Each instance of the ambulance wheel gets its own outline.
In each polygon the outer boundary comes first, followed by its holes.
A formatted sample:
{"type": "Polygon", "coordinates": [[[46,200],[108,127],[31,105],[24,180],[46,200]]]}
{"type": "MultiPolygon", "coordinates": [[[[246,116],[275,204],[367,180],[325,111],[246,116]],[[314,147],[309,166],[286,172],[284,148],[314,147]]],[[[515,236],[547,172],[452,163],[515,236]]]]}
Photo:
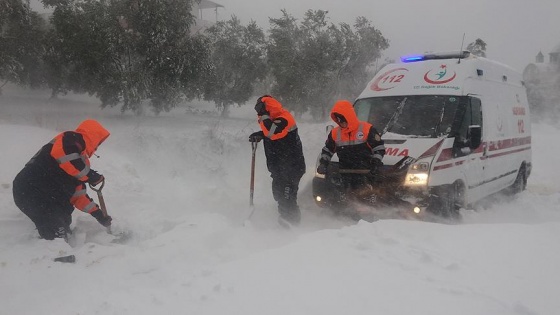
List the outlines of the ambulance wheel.
{"type": "Polygon", "coordinates": [[[516,178],[510,189],[511,194],[517,194],[525,190],[527,185],[527,178],[526,174],[525,165],[523,164],[520,168],[519,170],[516,178]]]}
{"type": "Polygon", "coordinates": [[[453,184],[440,187],[432,194],[430,204],[428,208],[430,211],[445,218],[456,219],[460,219],[460,209],[464,202],[464,188],[462,184],[458,182],[456,182],[453,184]]]}

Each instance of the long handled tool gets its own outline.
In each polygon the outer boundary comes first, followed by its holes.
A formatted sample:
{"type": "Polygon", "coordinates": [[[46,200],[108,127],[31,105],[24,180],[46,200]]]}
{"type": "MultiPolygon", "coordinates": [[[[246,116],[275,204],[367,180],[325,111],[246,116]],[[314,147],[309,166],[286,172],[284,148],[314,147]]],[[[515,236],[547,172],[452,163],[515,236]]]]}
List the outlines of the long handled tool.
{"type": "MultiPolygon", "coordinates": [[[[89,185],[92,190],[96,192],[99,200],[101,210],[104,216],[107,217],[108,215],[106,208],[105,201],[102,192],[105,183],[105,179],[103,179],[99,187],[97,188],[96,188],[90,184],[89,185]]],[[[112,234],[111,227],[111,225],[110,225],[106,227],[109,234],[112,234]]]]}
{"type": "MultiPolygon", "coordinates": [[[[126,243],[132,236],[132,232],[128,230],[122,231],[117,233],[113,232],[110,224],[107,228],[107,233],[116,237],[110,242],[119,244],[126,243]]],[[[104,216],[108,216],[107,210],[102,192],[102,188],[104,187],[105,180],[103,180],[100,186],[96,188],[91,185],[90,184],[90,188],[96,192],[98,196],[100,208],[104,216]]]]}
{"type": "Polygon", "coordinates": [[[255,210],[254,203],[253,204],[254,191],[254,187],[255,167],[255,159],[258,142],[251,142],[252,150],[251,170],[250,185],[250,203],[251,211],[249,215],[246,220],[246,222],[251,218],[255,210]]]}

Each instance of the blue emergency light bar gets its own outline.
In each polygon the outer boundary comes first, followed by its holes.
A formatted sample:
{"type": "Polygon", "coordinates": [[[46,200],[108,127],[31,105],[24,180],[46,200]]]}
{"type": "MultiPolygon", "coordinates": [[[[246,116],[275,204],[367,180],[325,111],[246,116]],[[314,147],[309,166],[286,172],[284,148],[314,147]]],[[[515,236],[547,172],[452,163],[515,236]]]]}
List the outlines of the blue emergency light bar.
{"type": "Polygon", "coordinates": [[[401,57],[401,61],[405,63],[422,61],[426,60],[447,59],[464,59],[470,56],[470,51],[459,51],[457,52],[442,53],[438,53],[419,55],[415,55],[405,56],[401,57]]]}
{"type": "Polygon", "coordinates": [[[406,63],[409,62],[413,62],[420,61],[424,60],[424,56],[422,55],[414,55],[416,56],[401,57],[401,61],[406,63]]]}

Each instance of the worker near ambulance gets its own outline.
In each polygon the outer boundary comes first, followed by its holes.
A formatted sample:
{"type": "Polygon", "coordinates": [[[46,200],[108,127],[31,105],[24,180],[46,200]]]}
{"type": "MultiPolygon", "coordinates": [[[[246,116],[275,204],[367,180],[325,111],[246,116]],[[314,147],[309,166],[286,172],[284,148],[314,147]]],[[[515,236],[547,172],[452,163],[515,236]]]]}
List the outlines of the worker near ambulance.
{"type": "Polygon", "coordinates": [[[352,105],[348,100],[339,100],[335,104],[330,113],[330,117],[337,125],[329,134],[322,151],[317,170],[318,174],[326,174],[328,166],[332,157],[336,153],[339,160],[339,166],[341,170],[370,170],[368,176],[349,172],[342,175],[347,188],[354,189],[358,188],[369,178],[378,176],[380,169],[383,164],[382,160],[385,154],[385,150],[384,143],[379,132],[369,122],[359,121],[352,105]]]}
{"type": "Polygon", "coordinates": [[[79,124],[75,131],[66,131],[59,134],[51,141],[43,146],[27,163],[23,169],[18,173],[13,182],[13,195],[16,206],[33,221],[41,238],[48,240],[59,238],[67,239],[70,229],[74,207],[93,216],[102,226],[110,226],[112,218],[103,214],[99,207],[86,193],[86,182],[93,186],[104,182],[104,176],[90,168],[89,158],[94,154],[98,147],[110,134],[100,123],[94,120],[85,120],[79,124]]]}
{"type": "Polygon", "coordinates": [[[300,222],[301,215],[299,207],[297,203],[297,196],[299,184],[301,178],[305,172],[305,164],[301,140],[298,134],[298,129],[295,120],[288,110],[283,108],[280,102],[267,94],[258,99],[255,108],[258,116],[258,120],[261,130],[250,135],[249,142],[257,142],[264,140],[264,149],[267,162],[267,166],[272,178],[272,190],[274,199],[278,202],[279,222],[282,225],[290,224],[294,225],[300,222]]]}

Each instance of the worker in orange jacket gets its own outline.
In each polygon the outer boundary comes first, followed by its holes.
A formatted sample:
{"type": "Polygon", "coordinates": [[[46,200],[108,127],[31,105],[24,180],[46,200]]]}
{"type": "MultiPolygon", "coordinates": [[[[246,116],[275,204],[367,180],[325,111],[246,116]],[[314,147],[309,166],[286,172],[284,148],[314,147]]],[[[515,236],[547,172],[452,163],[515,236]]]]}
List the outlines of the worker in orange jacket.
{"type": "Polygon", "coordinates": [[[278,202],[278,210],[280,214],[279,223],[283,225],[290,224],[298,224],[300,221],[300,211],[297,201],[297,196],[299,184],[301,178],[305,172],[305,164],[302,146],[296,123],[290,112],[283,108],[280,102],[268,94],[259,98],[255,107],[258,116],[258,120],[261,130],[250,135],[249,141],[254,142],[258,142],[264,139],[264,148],[267,161],[267,166],[272,178],[272,190],[274,199],[278,202]]]}
{"type": "Polygon", "coordinates": [[[98,147],[110,134],[100,123],[94,120],[86,120],[79,124],[75,131],[66,131],[58,135],[51,141],[42,147],[16,176],[13,182],[13,195],[15,203],[21,211],[29,217],[37,227],[40,237],[49,240],[56,238],[66,238],[70,231],[71,217],[74,207],[95,217],[102,226],[110,226],[112,218],[104,215],[97,204],[86,194],[86,182],[94,186],[104,181],[104,176],[91,169],[89,159],[94,153],[98,147]]]}
{"type": "Polygon", "coordinates": [[[381,134],[369,122],[359,121],[352,105],[348,100],[339,100],[335,104],[331,111],[330,117],[338,126],[332,129],[328,136],[322,151],[319,165],[317,169],[317,173],[322,174],[326,174],[328,165],[335,152],[338,156],[340,169],[355,170],[370,170],[370,174],[366,176],[359,174],[342,174],[342,178],[346,188],[353,190],[360,188],[363,184],[368,182],[368,179],[377,177],[383,164],[382,160],[385,154],[384,142],[381,138],[381,134]]]}

